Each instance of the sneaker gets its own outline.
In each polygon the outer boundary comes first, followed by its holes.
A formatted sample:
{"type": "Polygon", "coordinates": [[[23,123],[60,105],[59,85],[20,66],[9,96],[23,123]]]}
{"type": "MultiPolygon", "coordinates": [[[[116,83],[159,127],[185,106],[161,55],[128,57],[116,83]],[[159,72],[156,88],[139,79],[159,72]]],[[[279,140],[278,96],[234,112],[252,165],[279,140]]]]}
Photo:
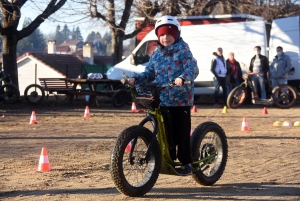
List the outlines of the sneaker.
{"type": "Polygon", "coordinates": [[[191,175],[192,173],[192,169],[191,164],[186,164],[188,165],[184,165],[179,168],[175,168],[175,172],[176,171],[178,175],[184,176],[191,175]]]}
{"type": "Polygon", "coordinates": [[[217,103],[215,105],[214,103],[214,108],[218,108],[222,107],[222,105],[217,103]]]}

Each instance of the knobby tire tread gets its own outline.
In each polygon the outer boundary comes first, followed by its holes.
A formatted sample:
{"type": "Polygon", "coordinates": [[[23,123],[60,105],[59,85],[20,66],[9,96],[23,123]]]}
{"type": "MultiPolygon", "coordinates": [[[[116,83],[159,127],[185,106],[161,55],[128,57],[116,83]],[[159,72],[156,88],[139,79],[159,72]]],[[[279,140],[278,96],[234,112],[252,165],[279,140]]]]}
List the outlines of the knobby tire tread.
{"type": "Polygon", "coordinates": [[[192,152],[192,157],[194,161],[198,159],[197,155],[199,154],[199,149],[198,145],[202,143],[201,142],[206,133],[213,131],[218,134],[221,140],[222,144],[223,152],[223,156],[222,161],[219,168],[215,174],[211,177],[208,177],[201,172],[203,171],[198,171],[193,174],[192,176],[195,181],[200,184],[206,186],[210,186],[212,185],[219,180],[223,173],[225,169],[227,161],[228,153],[228,148],[227,139],[225,133],[221,127],[217,124],[213,122],[205,122],[203,123],[202,123],[194,130],[192,138],[192,142],[191,146],[192,152]]]}
{"type": "Polygon", "coordinates": [[[147,183],[142,186],[136,187],[131,186],[126,180],[123,174],[122,168],[120,164],[123,158],[124,151],[127,144],[130,140],[134,138],[131,133],[143,133],[150,136],[147,138],[148,144],[153,134],[150,130],[144,127],[140,126],[132,126],[120,132],[122,133],[117,137],[114,146],[111,153],[111,158],[110,165],[111,163],[110,172],[111,176],[115,185],[120,192],[128,196],[133,197],[140,197],[144,195],[149,191],[150,191],[156,182],[160,171],[161,161],[160,153],[160,149],[157,140],[154,140],[152,145],[153,149],[152,150],[155,156],[155,167],[151,175],[147,175],[151,177],[151,178],[147,183]]]}

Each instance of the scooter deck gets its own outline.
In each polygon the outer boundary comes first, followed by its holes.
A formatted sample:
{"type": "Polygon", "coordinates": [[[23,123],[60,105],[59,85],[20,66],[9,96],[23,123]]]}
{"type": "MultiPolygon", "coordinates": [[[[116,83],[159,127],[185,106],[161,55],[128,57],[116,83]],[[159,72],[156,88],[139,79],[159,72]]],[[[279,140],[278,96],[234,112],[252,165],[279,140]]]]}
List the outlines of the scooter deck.
{"type": "Polygon", "coordinates": [[[252,102],[254,104],[269,105],[273,105],[274,102],[272,100],[266,99],[253,99],[252,102]]]}

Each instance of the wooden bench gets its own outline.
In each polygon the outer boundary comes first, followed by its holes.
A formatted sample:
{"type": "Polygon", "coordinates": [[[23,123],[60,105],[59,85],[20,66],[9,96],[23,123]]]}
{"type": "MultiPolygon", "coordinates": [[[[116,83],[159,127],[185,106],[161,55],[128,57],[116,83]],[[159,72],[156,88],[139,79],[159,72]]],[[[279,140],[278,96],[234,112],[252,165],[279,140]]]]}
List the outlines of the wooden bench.
{"type": "Polygon", "coordinates": [[[47,95],[48,98],[49,94],[53,94],[56,95],[52,92],[56,92],[58,94],[67,94],[71,91],[72,91],[73,84],[67,81],[68,80],[64,80],[61,78],[39,78],[40,83],[42,87],[45,91],[46,92],[48,92],[47,95]]]}

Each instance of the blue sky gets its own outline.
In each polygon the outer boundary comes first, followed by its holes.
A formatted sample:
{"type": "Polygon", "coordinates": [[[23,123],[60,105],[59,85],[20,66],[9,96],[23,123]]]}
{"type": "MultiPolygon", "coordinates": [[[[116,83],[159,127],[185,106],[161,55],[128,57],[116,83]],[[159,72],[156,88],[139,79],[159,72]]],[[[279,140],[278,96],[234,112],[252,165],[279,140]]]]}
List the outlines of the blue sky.
{"type": "MultiPolygon", "coordinates": [[[[93,20],[88,16],[80,13],[86,12],[86,8],[81,3],[80,8],[73,3],[69,3],[68,0],[62,8],[60,12],[60,10],[42,23],[39,28],[42,33],[46,35],[50,33],[55,33],[57,25],[60,25],[62,29],[64,25],[67,24],[69,29],[72,30],[74,26],[79,27],[84,40],[85,40],[88,34],[93,31],[99,32],[103,35],[107,31],[109,31],[108,27],[103,25],[99,20],[93,20]],[[74,9],[76,9],[79,11],[74,14],[74,9]]],[[[31,21],[35,19],[37,15],[42,13],[41,9],[42,9],[46,6],[41,3],[36,3],[28,2],[23,6],[21,11],[22,15],[19,24],[18,29],[20,30],[22,28],[25,17],[31,18],[31,21]]]]}

